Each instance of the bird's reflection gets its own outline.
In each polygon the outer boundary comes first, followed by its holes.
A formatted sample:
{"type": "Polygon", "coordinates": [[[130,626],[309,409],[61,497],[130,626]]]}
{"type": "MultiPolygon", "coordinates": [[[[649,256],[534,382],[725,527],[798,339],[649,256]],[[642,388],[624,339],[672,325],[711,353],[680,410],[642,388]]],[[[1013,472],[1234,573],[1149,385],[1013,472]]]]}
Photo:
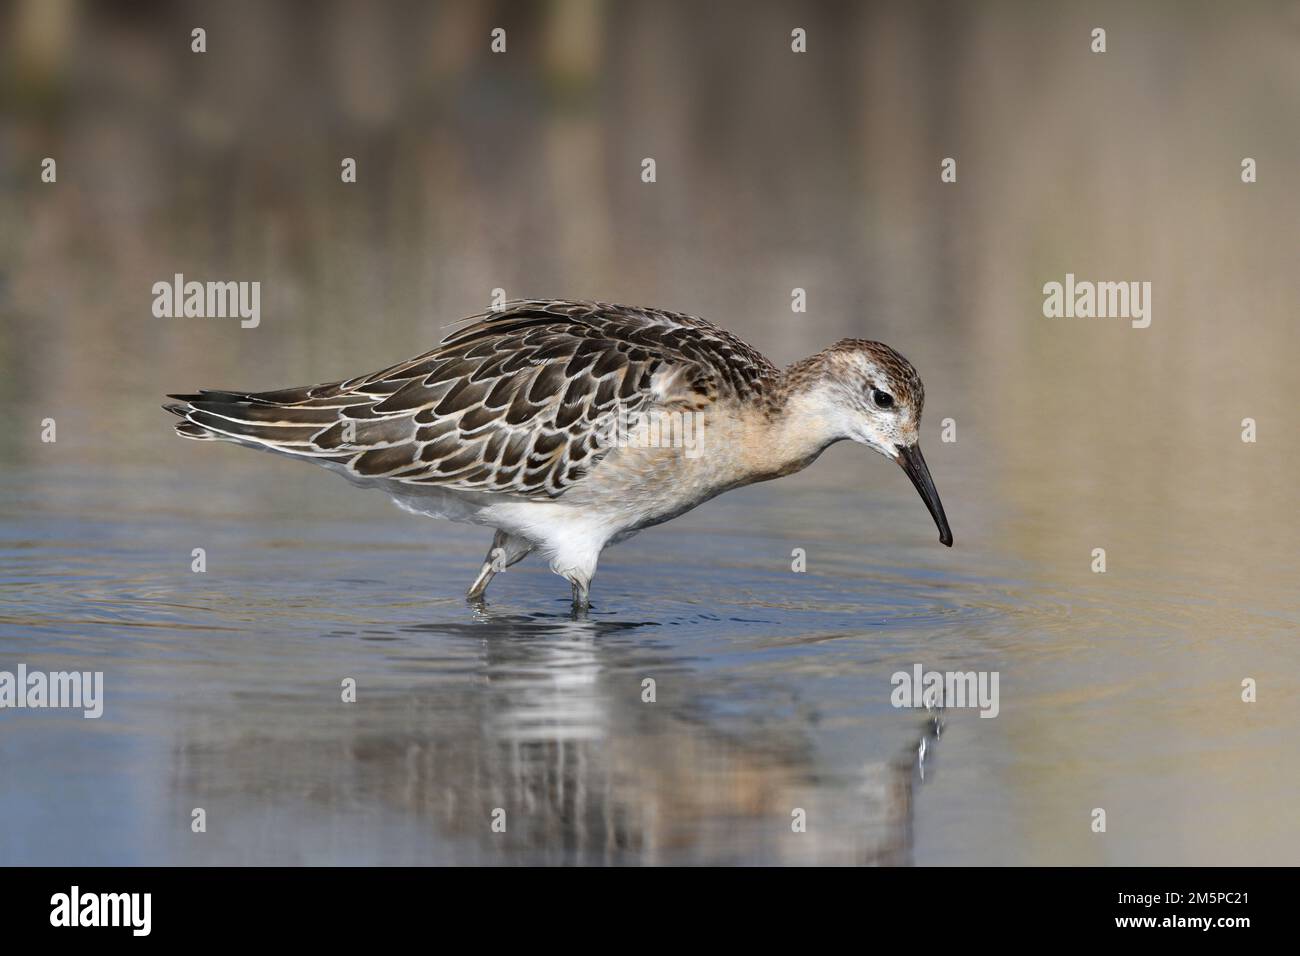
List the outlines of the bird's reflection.
{"type": "Polygon", "coordinates": [[[927,732],[900,750],[898,758],[867,765],[849,778],[817,765],[809,715],[797,699],[773,700],[765,687],[737,705],[736,688],[655,637],[655,623],[498,612],[482,606],[471,622],[403,625],[401,646],[442,648],[436,681],[412,681],[410,656],[395,655],[379,692],[370,689],[343,721],[312,708],[304,717],[312,729],[299,731],[288,719],[271,732],[240,717],[182,729],[174,766],[177,799],[185,802],[216,791],[255,815],[260,804],[306,795],[315,811],[345,813],[376,800],[388,811],[430,823],[431,862],[652,864],[751,863],[900,864],[909,860],[913,790],[923,760],[932,760],[934,737],[927,732]]]}

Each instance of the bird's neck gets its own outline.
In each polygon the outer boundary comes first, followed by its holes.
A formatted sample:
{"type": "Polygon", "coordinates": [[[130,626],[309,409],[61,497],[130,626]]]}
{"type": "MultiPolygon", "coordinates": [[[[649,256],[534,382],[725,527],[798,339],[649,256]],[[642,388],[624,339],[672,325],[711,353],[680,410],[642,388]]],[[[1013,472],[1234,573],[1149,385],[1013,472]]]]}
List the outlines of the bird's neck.
{"type": "Polygon", "coordinates": [[[797,472],[808,466],[831,444],[845,437],[834,403],[829,400],[827,391],[805,373],[801,362],[785,371],[771,394],[765,414],[762,437],[754,442],[756,481],[779,477],[797,472]]]}

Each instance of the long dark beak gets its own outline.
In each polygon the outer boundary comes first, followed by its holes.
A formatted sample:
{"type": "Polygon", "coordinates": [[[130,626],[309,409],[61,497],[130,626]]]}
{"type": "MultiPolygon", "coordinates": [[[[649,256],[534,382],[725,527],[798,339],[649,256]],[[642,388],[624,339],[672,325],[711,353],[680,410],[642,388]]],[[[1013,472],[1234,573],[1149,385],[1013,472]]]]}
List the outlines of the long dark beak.
{"type": "Polygon", "coordinates": [[[954,540],[938,493],[918,444],[900,448],[895,459],[907,474],[923,499],[939,530],[941,544],[951,547],[954,540]]]}

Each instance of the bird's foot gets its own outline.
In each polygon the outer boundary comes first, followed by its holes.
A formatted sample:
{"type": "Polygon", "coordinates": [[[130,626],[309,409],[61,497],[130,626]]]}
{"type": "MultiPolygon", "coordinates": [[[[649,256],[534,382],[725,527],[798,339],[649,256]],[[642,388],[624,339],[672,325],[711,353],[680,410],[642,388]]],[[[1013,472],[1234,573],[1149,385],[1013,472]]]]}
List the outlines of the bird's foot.
{"type": "Polygon", "coordinates": [[[572,593],[572,608],[575,617],[585,617],[591,608],[589,597],[589,577],[572,571],[562,575],[571,583],[572,593]]]}

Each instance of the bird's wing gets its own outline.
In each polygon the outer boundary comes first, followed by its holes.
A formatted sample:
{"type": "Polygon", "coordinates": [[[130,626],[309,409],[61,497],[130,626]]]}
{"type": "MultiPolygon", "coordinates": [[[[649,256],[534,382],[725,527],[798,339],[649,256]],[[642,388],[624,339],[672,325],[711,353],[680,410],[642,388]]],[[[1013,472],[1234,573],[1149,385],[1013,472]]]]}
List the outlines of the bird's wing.
{"type": "Polygon", "coordinates": [[[621,408],[631,415],[655,407],[700,407],[724,394],[743,395],[759,387],[759,381],[776,370],[761,355],[730,334],[697,317],[596,303],[521,301],[471,319],[430,352],[370,375],[344,382],[258,393],[201,390],[198,394],[169,396],[182,402],[164,407],[186,419],[175,427],[185,437],[233,441],[341,466],[354,477],[522,496],[557,496],[589,473],[606,453],[610,424],[621,408]]]}

